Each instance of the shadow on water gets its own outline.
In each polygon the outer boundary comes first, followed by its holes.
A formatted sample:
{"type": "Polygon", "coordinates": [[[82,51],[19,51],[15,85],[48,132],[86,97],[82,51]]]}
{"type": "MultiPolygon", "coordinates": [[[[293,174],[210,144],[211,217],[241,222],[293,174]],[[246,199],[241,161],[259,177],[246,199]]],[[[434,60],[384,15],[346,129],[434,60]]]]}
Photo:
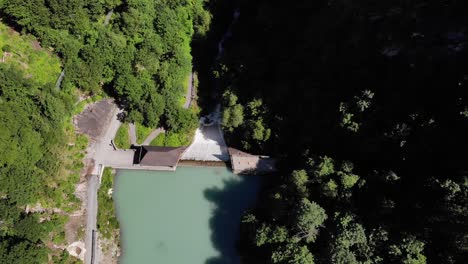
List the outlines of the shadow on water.
{"type": "Polygon", "coordinates": [[[261,178],[257,176],[237,176],[234,178],[224,180],[222,188],[215,187],[204,190],[204,195],[207,200],[211,202],[214,206],[210,220],[211,240],[215,249],[219,252],[219,256],[208,259],[204,264],[239,264],[239,258],[236,245],[239,239],[240,223],[242,214],[248,207],[253,206],[260,188],[261,178]]]}

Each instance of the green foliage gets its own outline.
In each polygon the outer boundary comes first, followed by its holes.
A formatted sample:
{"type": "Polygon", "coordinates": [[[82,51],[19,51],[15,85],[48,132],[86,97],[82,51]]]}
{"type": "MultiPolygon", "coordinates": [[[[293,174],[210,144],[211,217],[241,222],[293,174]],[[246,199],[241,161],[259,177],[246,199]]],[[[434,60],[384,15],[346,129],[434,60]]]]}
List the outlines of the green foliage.
{"type": "Polygon", "coordinates": [[[296,191],[302,196],[306,196],[308,195],[308,191],[307,184],[309,180],[308,176],[305,170],[296,170],[292,172],[290,179],[296,191]]]}
{"type": "Polygon", "coordinates": [[[424,243],[420,241],[413,237],[407,237],[402,240],[400,244],[390,246],[390,255],[393,256],[398,263],[411,264],[426,264],[426,258],[423,253],[424,247],[424,243]]]}
{"type": "Polygon", "coordinates": [[[3,45],[2,50],[4,52],[11,52],[12,50],[11,46],[7,44],[5,45],[3,45]]]}
{"type": "Polygon", "coordinates": [[[319,162],[317,168],[316,172],[315,170],[315,175],[317,175],[319,177],[327,176],[333,174],[335,171],[334,162],[332,158],[325,156],[321,157],[320,156],[319,162]]]}
{"type": "Polygon", "coordinates": [[[82,166],[82,151],[88,142],[80,137],[73,143],[75,137],[70,118],[73,104],[72,95],[55,90],[54,83],[60,69],[58,60],[40,49],[33,49],[31,43],[34,39],[17,35],[12,31],[6,33],[3,23],[0,27],[0,41],[11,43],[12,60],[0,65],[0,122],[3,128],[0,133],[0,164],[0,193],[2,197],[0,201],[0,260],[4,263],[46,263],[48,250],[45,244],[51,242],[61,245],[65,242],[63,228],[67,218],[56,214],[44,213],[40,215],[32,213],[26,215],[23,211],[26,205],[39,203],[46,208],[57,207],[66,212],[76,209],[77,199],[73,194],[82,166]],[[5,34],[11,34],[5,41],[5,34]],[[66,147],[67,139],[70,146],[66,147]],[[24,67],[27,62],[28,68],[24,67]]]}
{"type": "Polygon", "coordinates": [[[222,122],[223,128],[231,131],[241,125],[244,121],[244,107],[240,104],[237,103],[238,98],[232,91],[228,90],[223,94],[223,100],[225,103],[225,107],[223,111],[222,122]]]}
{"type": "MultiPolygon", "coordinates": [[[[186,144],[189,135],[198,124],[196,112],[183,110],[176,102],[183,92],[184,81],[191,69],[190,43],[193,34],[202,39],[208,30],[211,17],[205,8],[209,4],[203,0],[166,2],[161,0],[137,2],[116,0],[94,1],[64,1],[10,0],[0,2],[0,10],[6,21],[22,29],[22,33],[32,33],[40,39],[40,43],[29,35],[20,35],[4,24],[0,24],[0,40],[5,62],[0,65],[0,122],[3,128],[0,133],[0,200],[8,199],[8,204],[3,206],[0,223],[8,223],[0,226],[0,263],[72,263],[67,254],[53,254],[52,260],[48,260],[46,242],[64,243],[63,221],[55,218],[38,224],[37,219],[29,218],[15,212],[26,205],[39,202],[46,207],[58,207],[68,212],[74,209],[76,200],[73,194],[74,184],[78,181],[87,142],[84,136],[75,136],[70,116],[71,112],[80,113],[85,105],[98,95],[74,105],[75,86],[92,95],[102,94],[102,88],[116,97],[117,101],[126,108],[128,120],[149,127],[165,126],[175,132],[168,137],[168,144],[186,144]],[[61,86],[61,91],[56,91],[54,85],[61,71],[61,64],[66,73],[61,86]],[[115,11],[110,25],[102,25],[102,18],[110,8],[115,11]],[[46,52],[40,45],[56,52],[62,61],[46,52]]],[[[121,131],[116,139],[118,145],[128,143],[121,131]]],[[[143,140],[147,133],[140,128],[139,138],[143,140]]]]}
{"type": "Polygon", "coordinates": [[[288,239],[288,230],[284,227],[277,226],[273,227],[271,227],[265,224],[262,224],[262,225],[257,231],[255,239],[255,242],[257,246],[261,246],[265,244],[279,243],[284,242],[288,239]]]}
{"type": "Polygon", "coordinates": [[[166,136],[164,144],[166,146],[173,147],[182,146],[182,141],[181,143],[180,135],[178,134],[169,132],[169,133],[166,134],[166,136]]]}
{"type": "Polygon", "coordinates": [[[39,46],[39,42],[33,37],[29,35],[23,36],[14,31],[4,24],[0,22],[0,46],[3,52],[9,52],[10,56],[5,57],[5,63],[23,70],[25,78],[31,78],[40,85],[44,85],[47,83],[55,83],[60,73],[60,64],[59,59],[55,56],[53,56],[39,46]]]}
{"type": "Polygon", "coordinates": [[[172,109],[166,109],[167,121],[167,125],[170,130],[176,133],[189,133],[195,130],[198,125],[198,118],[195,112],[189,109],[176,108],[172,109]]]}
{"type": "Polygon", "coordinates": [[[129,134],[129,127],[128,123],[123,123],[119,128],[117,132],[115,137],[114,142],[117,148],[122,149],[129,149],[131,146],[129,134]]]}
{"type": "Polygon", "coordinates": [[[244,121],[243,106],[239,104],[234,105],[234,106],[227,108],[224,109],[223,114],[222,121],[223,127],[229,130],[231,130],[241,125],[244,121]]]}
{"type": "Polygon", "coordinates": [[[367,238],[364,229],[361,224],[356,222],[353,216],[349,215],[342,216],[338,215],[335,218],[336,228],[336,232],[333,236],[333,241],[330,247],[330,260],[334,263],[361,263],[357,261],[358,257],[363,258],[370,258],[367,247],[367,238]]]}
{"type": "Polygon", "coordinates": [[[238,97],[232,90],[228,89],[223,94],[223,100],[224,108],[222,122],[223,128],[229,132],[234,133],[238,130],[243,130],[243,139],[241,142],[244,148],[248,150],[253,146],[257,148],[259,146],[270,139],[271,135],[271,129],[267,127],[267,123],[263,120],[267,113],[267,110],[260,99],[255,99],[247,103],[246,109],[242,104],[238,102],[238,97]]]}
{"type": "Polygon", "coordinates": [[[153,130],[153,128],[149,127],[147,127],[139,123],[135,123],[135,125],[137,141],[138,144],[142,144],[145,139],[150,135],[153,130]]]}
{"type": "Polygon", "coordinates": [[[314,258],[306,246],[301,246],[297,244],[288,244],[284,246],[281,246],[277,249],[272,252],[271,260],[273,263],[296,264],[311,264],[315,263],[314,258]]]}
{"type": "Polygon", "coordinates": [[[318,229],[323,223],[327,218],[327,216],[324,209],[314,202],[310,202],[307,198],[303,198],[300,202],[296,214],[296,221],[295,225],[298,233],[296,235],[297,238],[301,239],[305,238],[307,242],[312,242],[316,240],[318,233],[318,229]]]}
{"type": "Polygon", "coordinates": [[[250,135],[250,138],[256,141],[261,142],[267,141],[270,137],[271,133],[271,130],[264,127],[264,124],[262,119],[257,119],[259,120],[250,120],[247,124],[247,126],[250,132],[246,135],[250,135]]]}
{"type": "Polygon", "coordinates": [[[341,114],[341,120],[340,125],[346,129],[354,133],[358,132],[361,126],[361,122],[356,121],[357,117],[362,120],[363,113],[371,106],[374,95],[373,91],[367,90],[363,90],[359,96],[354,96],[350,103],[341,102],[339,107],[339,111],[341,114]]]}
{"type": "Polygon", "coordinates": [[[164,146],[165,142],[165,140],[166,134],[164,133],[160,133],[156,138],[151,141],[150,145],[153,146],[164,146]]]}
{"type": "MultiPolygon", "coordinates": [[[[235,94],[235,103],[244,106],[244,123],[225,134],[229,145],[278,158],[279,172],[271,177],[253,212],[258,222],[270,226],[286,226],[290,234],[296,234],[292,209],[299,207],[303,197],[320,204],[330,216],[337,212],[340,217],[326,220],[315,243],[298,240],[298,246],[306,244],[321,263],[400,263],[409,262],[448,263],[465,263],[468,250],[466,235],[468,214],[468,192],[466,186],[468,131],[467,118],[468,54],[462,46],[466,41],[465,30],[467,6],[459,1],[444,2],[424,1],[423,7],[415,2],[381,1],[311,1],[301,0],[289,5],[279,1],[254,1],[240,0],[239,5],[240,15],[232,27],[232,36],[227,39],[223,55],[215,67],[215,78],[220,85],[235,94]],[[305,189],[298,177],[293,179],[289,172],[305,170],[309,178],[305,189]],[[411,234],[427,244],[403,242],[402,234],[411,234]],[[262,128],[271,130],[270,140],[262,141],[262,128]]],[[[249,263],[269,263],[277,245],[256,246],[252,240],[260,226],[245,225],[242,238],[251,242],[242,248],[242,259],[249,263]]],[[[224,109],[233,103],[223,100],[224,109]]]]}
{"type": "Polygon", "coordinates": [[[12,200],[20,204],[35,202],[42,192],[43,187],[41,183],[49,174],[56,174],[58,168],[54,165],[58,159],[53,155],[60,155],[56,151],[58,144],[63,143],[62,125],[63,117],[66,113],[64,103],[58,94],[53,94],[46,90],[42,92],[37,85],[23,79],[20,72],[4,65],[0,65],[0,91],[1,97],[0,110],[0,121],[4,128],[0,134],[0,151],[1,155],[0,162],[3,166],[0,170],[0,193],[9,195],[12,200]]]}
{"type": "Polygon", "coordinates": [[[164,146],[171,147],[188,146],[192,137],[192,134],[177,133],[171,132],[167,132],[165,133],[161,133],[149,144],[152,146],[164,146]]]}
{"type": "Polygon", "coordinates": [[[340,172],[341,173],[337,173],[341,176],[341,182],[342,186],[346,189],[350,189],[351,188],[358,182],[359,178],[359,176],[354,174],[348,174],[340,172]]]}
{"type": "Polygon", "coordinates": [[[52,257],[52,259],[53,263],[58,264],[76,264],[80,263],[79,260],[75,259],[70,255],[69,254],[67,250],[63,250],[60,254],[61,255],[56,255],[52,257]]]}
{"type": "MultiPolygon", "coordinates": [[[[92,93],[99,93],[102,86],[110,87],[110,91],[126,106],[128,121],[144,124],[149,127],[165,126],[173,129],[177,132],[191,126],[192,118],[182,118],[188,115],[182,113],[178,100],[184,93],[185,81],[192,68],[190,44],[193,34],[198,38],[203,38],[210,26],[211,14],[205,9],[208,4],[205,0],[185,1],[174,1],[169,4],[165,0],[139,2],[131,1],[97,1],[92,2],[74,1],[65,5],[57,0],[47,2],[10,0],[2,3],[0,7],[10,20],[39,37],[45,46],[51,46],[62,56],[66,74],[63,86],[71,87],[75,86],[92,93]],[[111,25],[103,25],[102,20],[105,12],[115,7],[111,25]]],[[[59,72],[47,76],[57,78],[59,72]]],[[[44,68],[54,64],[41,63],[44,68]]]]}
{"type": "Polygon", "coordinates": [[[47,262],[47,253],[46,249],[37,245],[26,240],[21,240],[12,242],[11,240],[2,240],[0,243],[0,258],[3,263],[20,264],[27,263],[38,264],[47,262]]]}
{"type": "Polygon", "coordinates": [[[322,191],[324,195],[331,198],[335,198],[338,194],[338,186],[334,179],[329,179],[324,185],[323,183],[322,191]]]}
{"type": "Polygon", "coordinates": [[[359,182],[360,178],[359,176],[353,173],[354,165],[348,161],[343,161],[338,167],[334,160],[327,156],[318,157],[318,162],[315,162],[313,158],[307,163],[310,168],[310,173],[317,176],[311,181],[319,185],[320,192],[329,198],[342,198],[345,202],[350,197],[354,186],[361,186],[366,183],[363,181],[359,182]]]}
{"type": "Polygon", "coordinates": [[[100,188],[98,192],[98,207],[97,226],[98,230],[103,237],[107,239],[118,237],[119,233],[119,224],[115,212],[114,202],[112,196],[113,184],[113,180],[114,176],[112,173],[112,169],[106,168],[103,173],[100,188]]]}

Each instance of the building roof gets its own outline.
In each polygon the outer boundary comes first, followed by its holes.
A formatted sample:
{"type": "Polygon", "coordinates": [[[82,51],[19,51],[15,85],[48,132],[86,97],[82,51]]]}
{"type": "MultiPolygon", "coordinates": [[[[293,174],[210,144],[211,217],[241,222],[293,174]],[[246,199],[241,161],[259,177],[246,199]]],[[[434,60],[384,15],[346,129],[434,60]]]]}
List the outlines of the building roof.
{"type": "Polygon", "coordinates": [[[257,156],[244,152],[243,152],[237,149],[229,147],[228,149],[229,153],[231,156],[246,157],[255,157],[257,156]]]}
{"type": "Polygon", "coordinates": [[[186,147],[168,147],[146,146],[141,146],[141,151],[139,159],[139,164],[142,166],[158,166],[173,167],[177,166],[179,160],[184,151],[185,151],[186,147]]]}
{"type": "Polygon", "coordinates": [[[229,152],[231,160],[231,164],[233,172],[236,173],[256,174],[267,173],[271,172],[275,170],[275,160],[271,158],[255,155],[250,154],[233,148],[229,148],[229,152]]]}

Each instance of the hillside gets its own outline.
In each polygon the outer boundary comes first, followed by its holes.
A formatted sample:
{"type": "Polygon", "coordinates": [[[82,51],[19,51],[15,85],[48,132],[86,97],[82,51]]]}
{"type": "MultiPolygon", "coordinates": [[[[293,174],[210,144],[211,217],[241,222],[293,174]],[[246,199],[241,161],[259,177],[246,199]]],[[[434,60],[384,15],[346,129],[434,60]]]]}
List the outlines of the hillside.
{"type": "Polygon", "coordinates": [[[278,174],[269,178],[268,185],[255,209],[245,215],[242,248],[245,263],[465,263],[467,258],[468,180],[467,168],[468,92],[467,7],[460,2],[412,1],[389,1],[374,3],[367,1],[297,1],[288,4],[278,1],[240,1],[240,16],[225,50],[225,55],[215,72],[224,91],[224,126],[230,144],[251,152],[276,156],[281,160],[278,174]]]}

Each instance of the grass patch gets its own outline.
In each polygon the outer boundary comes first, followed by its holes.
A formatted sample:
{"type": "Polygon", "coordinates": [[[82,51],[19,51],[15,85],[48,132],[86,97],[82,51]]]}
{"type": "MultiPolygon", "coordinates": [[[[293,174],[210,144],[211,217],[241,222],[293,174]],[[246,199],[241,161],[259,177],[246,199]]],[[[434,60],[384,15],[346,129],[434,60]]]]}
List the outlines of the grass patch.
{"type": "Polygon", "coordinates": [[[113,181],[114,178],[112,173],[112,169],[106,167],[102,176],[102,180],[100,188],[98,192],[98,209],[97,224],[97,228],[100,233],[104,238],[109,239],[118,236],[119,224],[115,212],[114,202],[112,197],[113,181]]]}
{"type": "Polygon", "coordinates": [[[165,133],[160,133],[157,137],[152,140],[150,144],[152,146],[166,146],[164,145],[165,139],[165,133]]]}
{"type": "Polygon", "coordinates": [[[168,132],[166,133],[162,133],[157,136],[150,144],[152,146],[165,146],[170,147],[187,146],[191,143],[192,135],[193,134],[176,133],[172,132],[168,132]]]}
{"type": "Polygon", "coordinates": [[[122,149],[128,149],[132,146],[131,145],[129,134],[129,126],[127,123],[123,123],[119,128],[117,132],[115,137],[114,142],[117,148],[122,149]]]}
{"type": "Polygon", "coordinates": [[[142,144],[143,142],[149,135],[154,129],[152,128],[147,127],[139,123],[135,123],[135,125],[137,141],[138,144],[142,144]]]}
{"type": "MultiPolygon", "coordinates": [[[[22,35],[0,22],[0,48],[8,46],[7,50],[9,55],[5,57],[5,62],[15,66],[24,71],[26,78],[31,78],[36,82],[42,85],[49,83],[55,83],[61,71],[61,64],[59,58],[50,54],[49,52],[41,48],[34,47],[32,43],[38,43],[36,38],[31,35],[22,35]]],[[[2,58],[4,54],[2,50],[0,50],[2,58]]]]}

